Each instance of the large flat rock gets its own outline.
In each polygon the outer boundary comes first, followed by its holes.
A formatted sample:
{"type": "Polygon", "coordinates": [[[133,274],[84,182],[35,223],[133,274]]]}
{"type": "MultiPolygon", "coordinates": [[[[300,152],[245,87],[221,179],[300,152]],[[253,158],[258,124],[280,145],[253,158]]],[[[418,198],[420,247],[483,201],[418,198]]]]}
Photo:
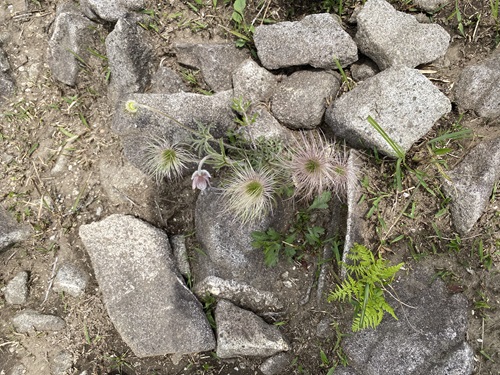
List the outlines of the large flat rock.
{"type": "Polygon", "coordinates": [[[123,339],[138,357],[145,357],[177,353],[182,354],[193,353],[211,350],[215,348],[214,336],[200,303],[188,289],[176,270],[167,235],[162,231],[134,217],[115,214],[101,221],[86,225],[80,226],[80,236],[90,256],[95,274],[109,315],[115,327],[123,339]]]}
{"type": "Polygon", "coordinates": [[[264,25],[256,27],[254,34],[254,40],[258,56],[264,67],[268,69],[277,69],[291,66],[308,65],[318,68],[336,69],[336,65],[334,59],[338,59],[343,67],[349,65],[357,60],[357,47],[353,40],[342,27],[333,15],[327,13],[310,15],[297,22],[282,22],[271,25],[264,25]]]}
{"type": "Polygon", "coordinates": [[[360,51],[375,61],[381,70],[397,65],[403,65],[413,68],[421,64],[431,62],[445,55],[450,40],[450,36],[445,29],[436,24],[420,24],[414,16],[397,11],[386,0],[368,0],[357,16],[357,31],[355,39],[360,51]]]}
{"type": "Polygon", "coordinates": [[[424,76],[416,70],[402,66],[388,69],[365,81],[333,102],[327,110],[324,119],[336,135],[345,139],[354,147],[377,148],[379,152],[389,155],[396,156],[395,152],[379,133],[367,120],[368,116],[372,117],[392,139],[405,151],[409,150],[412,145],[429,131],[436,121],[451,110],[451,104],[447,97],[424,76]]]}

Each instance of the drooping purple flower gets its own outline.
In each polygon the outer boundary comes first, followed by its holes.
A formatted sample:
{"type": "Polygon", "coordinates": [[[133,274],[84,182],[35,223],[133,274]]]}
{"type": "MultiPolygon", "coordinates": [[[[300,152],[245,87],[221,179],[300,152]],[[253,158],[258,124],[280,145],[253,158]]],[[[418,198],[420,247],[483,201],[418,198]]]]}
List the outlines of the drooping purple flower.
{"type": "Polygon", "coordinates": [[[193,173],[192,178],[191,176],[192,182],[192,188],[193,190],[198,189],[202,191],[204,191],[209,185],[210,187],[210,183],[209,178],[210,180],[211,176],[209,172],[203,169],[199,169],[193,173]]]}

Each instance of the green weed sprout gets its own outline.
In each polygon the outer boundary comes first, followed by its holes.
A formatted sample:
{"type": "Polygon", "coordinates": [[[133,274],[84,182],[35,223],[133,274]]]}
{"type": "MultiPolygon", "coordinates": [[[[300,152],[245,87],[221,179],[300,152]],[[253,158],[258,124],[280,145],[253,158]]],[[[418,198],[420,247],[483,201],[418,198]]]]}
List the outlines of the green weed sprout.
{"type": "Polygon", "coordinates": [[[355,244],[349,253],[347,257],[350,261],[342,264],[347,270],[347,277],[328,297],[328,302],[337,301],[347,301],[353,304],[355,309],[352,327],[353,332],[368,328],[375,328],[380,324],[385,313],[389,313],[393,318],[397,320],[397,318],[392,307],[386,301],[384,296],[385,286],[389,285],[393,280],[396,273],[404,264],[404,262],[394,266],[388,266],[388,262],[380,257],[376,258],[371,251],[362,245],[355,244]]]}

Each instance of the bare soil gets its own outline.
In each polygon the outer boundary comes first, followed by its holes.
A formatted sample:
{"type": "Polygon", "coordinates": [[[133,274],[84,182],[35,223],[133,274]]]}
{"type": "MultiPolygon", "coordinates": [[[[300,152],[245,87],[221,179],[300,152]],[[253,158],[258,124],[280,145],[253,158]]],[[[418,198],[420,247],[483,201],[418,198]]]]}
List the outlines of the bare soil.
{"type": "MultiPolygon", "coordinates": [[[[65,261],[77,262],[92,275],[92,267],[78,235],[78,227],[117,212],[135,215],[165,230],[169,235],[194,233],[193,215],[197,193],[192,191],[189,178],[160,186],[124,161],[119,138],[110,131],[112,111],[107,98],[107,61],[94,55],[82,68],[77,86],[72,88],[54,81],[46,61],[50,26],[55,16],[57,0],[25,0],[7,0],[0,5],[0,39],[9,58],[17,88],[15,95],[7,98],[0,109],[0,202],[20,222],[31,225],[34,232],[32,238],[0,254],[0,288],[20,271],[27,270],[30,275],[28,308],[63,317],[69,327],[57,333],[17,334],[9,321],[20,308],[8,306],[0,299],[0,371],[7,374],[16,363],[24,363],[28,374],[50,374],[49,362],[61,349],[71,352],[74,359],[73,374],[110,374],[255,374],[258,362],[246,359],[219,361],[209,353],[175,359],[170,357],[143,359],[136,358],[119,337],[108,317],[93,276],[84,298],[77,298],[53,292],[48,288],[55,269],[65,261]]],[[[393,185],[394,163],[366,151],[364,158],[365,205],[368,213],[377,197],[383,196],[374,214],[369,217],[373,240],[372,248],[395,262],[403,259],[411,270],[413,262],[424,262],[435,268],[437,276],[444,279],[451,293],[465,293],[470,307],[468,340],[476,352],[475,374],[500,374],[499,256],[500,252],[500,187],[498,182],[487,209],[467,238],[460,238],[454,231],[445,199],[417,186],[416,179],[407,173],[403,192],[396,192],[393,185]]],[[[459,1],[457,5],[462,17],[464,33],[459,32],[455,2],[450,3],[429,18],[447,29],[453,39],[446,57],[421,69],[447,95],[464,66],[484,60],[494,48],[498,32],[488,1],[459,1]]],[[[146,1],[147,9],[154,10],[154,15],[146,19],[159,63],[180,71],[171,44],[178,40],[235,39],[227,30],[237,30],[231,21],[232,7],[221,0],[215,6],[207,0],[195,11],[188,1],[165,0],[146,1]]],[[[312,310],[308,305],[291,307],[283,319],[282,331],[292,342],[294,362],[290,373],[326,374],[329,368],[321,361],[320,350],[325,352],[331,364],[339,361],[340,352],[335,346],[339,333],[348,331],[349,322],[342,319],[341,308],[325,303],[312,310]],[[326,340],[316,336],[317,323],[326,318],[339,325],[326,340]]],[[[470,148],[480,141],[500,134],[500,122],[482,120],[471,113],[460,114],[456,108],[411,150],[412,167],[426,171],[430,188],[439,191],[441,173],[457,164],[470,148]],[[429,154],[425,142],[446,131],[471,128],[474,137],[450,143],[454,151],[443,158],[429,154]]],[[[296,20],[307,14],[324,11],[329,1],[248,0],[246,16],[248,22],[264,18],[274,21],[296,20]]],[[[311,259],[312,266],[297,262],[296,273],[303,273],[297,281],[312,280],[317,266],[311,259]]],[[[355,34],[355,26],[347,22],[359,2],[346,2],[342,18],[348,32],[355,34]]],[[[113,26],[105,23],[97,28],[101,37],[100,54],[105,55],[104,39],[113,26]]],[[[410,2],[394,3],[398,9],[417,14],[410,2]]],[[[195,254],[196,243],[192,235],[189,239],[189,251],[195,254]]],[[[329,274],[326,288],[333,289],[335,278],[329,274]]],[[[198,83],[191,89],[206,88],[198,74],[198,83]]]]}

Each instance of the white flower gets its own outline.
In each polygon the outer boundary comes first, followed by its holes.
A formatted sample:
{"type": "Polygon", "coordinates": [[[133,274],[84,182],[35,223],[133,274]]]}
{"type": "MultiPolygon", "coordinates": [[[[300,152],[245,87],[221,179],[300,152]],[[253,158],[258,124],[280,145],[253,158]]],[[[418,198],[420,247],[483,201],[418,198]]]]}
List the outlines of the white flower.
{"type": "Polygon", "coordinates": [[[191,176],[192,182],[192,188],[193,190],[198,189],[202,191],[206,189],[210,185],[210,181],[208,180],[212,177],[211,176],[209,172],[203,169],[199,169],[193,173],[192,178],[191,176]]]}

